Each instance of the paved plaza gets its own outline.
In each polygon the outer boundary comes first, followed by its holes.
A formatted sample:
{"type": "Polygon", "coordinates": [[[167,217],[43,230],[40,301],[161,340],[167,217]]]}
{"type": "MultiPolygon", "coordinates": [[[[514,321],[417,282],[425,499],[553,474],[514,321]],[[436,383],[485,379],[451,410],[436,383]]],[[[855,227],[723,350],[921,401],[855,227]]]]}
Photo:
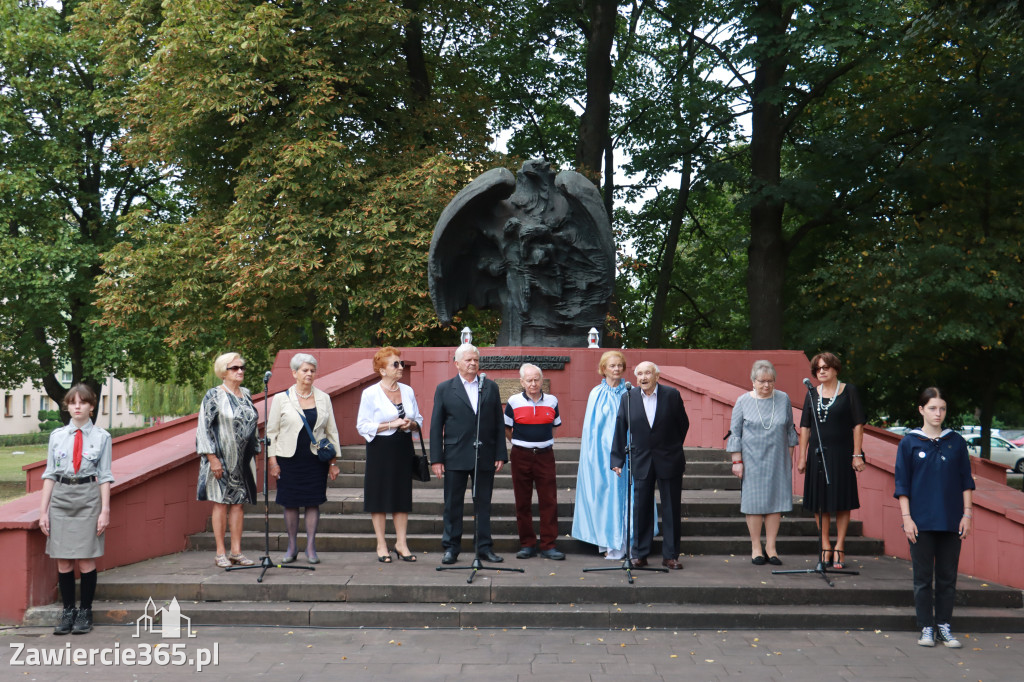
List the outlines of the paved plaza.
{"type": "Polygon", "coordinates": [[[914,633],[877,631],[644,630],[640,631],[499,629],[460,630],[330,629],[221,626],[202,626],[192,629],[196,637],[175,639],[143,630],[138,639],[132,626],[100,626],[85,636],[53,637],[50,628],[10,628],[0,631],[5,660],[0,670],[2,680],[76,681],[89,680],[164,681],[196,678],[195,659],[216,653],[216,663],[208,662],[200,674],[207,679],[243,682],[264,679],[286,682],[358,680],[417,682],[425,680],[550,681],[556,682],[637,680],[781,682],[864,681],[945,681],[1017,682],[1024,673],[1024,634],[958,633],[965,646],[958,650],[919,647],[914,633]],[[126,658],[126,652],[166,657],[165,664],[101,666],[99,652],[93,665],[29,665],[33,659],[65,650],[107,648],[106,656],[126,658]]]}

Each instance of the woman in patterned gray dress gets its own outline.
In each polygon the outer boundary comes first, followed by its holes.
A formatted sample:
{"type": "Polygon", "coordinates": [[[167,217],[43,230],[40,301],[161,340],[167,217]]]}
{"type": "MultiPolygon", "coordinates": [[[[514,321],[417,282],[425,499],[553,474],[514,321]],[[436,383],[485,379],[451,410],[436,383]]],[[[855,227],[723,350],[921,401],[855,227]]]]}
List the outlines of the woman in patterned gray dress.
{"type": "Polygon", "coordinates": [[[197,489],[197,500],[214,502],[212,523],[216,544],[215,565],[224,568],[234,565],[252,566],[254,561],[241,554],[241,542],[244,514],[242,504],[255,502],[256,493],[255,472],[255,456],[260,450],[257,434],[258,415],[248,390],[241,386],[244,375],[245,362],[238,353],[225,353],[214,361],[214,372],[223,381],[222,385],[210,389],[204,396],[198,417],[196,441],[200,462],[200,468],[197,489]],[[225,532],[229,527],[231,534],[231,554],[227,553],[225,547],[225,532]]]}
{"type": "Polygon", "coordinates": [[[733,408],[730,435],[726,448],[731,453],[733,474],[742,479],[741,500],[741,512],[745,514],[751,542],[751,556],[753,565],[782,565],[775,545],[781,521],[781,514],[792,510],[792,460],[798,440],[794,425],[790,400],[784,392],[775,389],[776,371],[772,364],[765,360],[759,360],[752,366],[751,375],[753,390],[740,396],[733,408]],[[761,546],[761,526],[765,527],[765,546],[766,558],[761,546]]]}

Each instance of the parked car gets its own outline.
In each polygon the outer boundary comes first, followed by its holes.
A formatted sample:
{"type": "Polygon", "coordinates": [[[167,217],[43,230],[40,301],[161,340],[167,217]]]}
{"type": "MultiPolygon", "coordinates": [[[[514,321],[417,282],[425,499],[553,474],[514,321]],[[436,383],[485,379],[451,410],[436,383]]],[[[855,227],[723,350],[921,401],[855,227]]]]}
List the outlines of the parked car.
{"type": "MultiPolygon", "coordinates": [[[[991,436],[990,441],[990,455],[993,462],[1004,465],[1016,473],[1024,473],[1024,448],[1019,447],[999,436],[991,436]]],[[[981,436],[975,435],[966,436],[969,453],[975,456],[981,456],[981,436]]]]}
{"type": "MultiPolygon", "coordinates": [[[[958,431],[966,438],[972,435],[980,435],[982,431],[982,427],[979,425],[963,425],[958,431]]],[[[999,428],[990,428],[990,435],[995,436],[1000,436],[1002,435],[999,428]]]]}

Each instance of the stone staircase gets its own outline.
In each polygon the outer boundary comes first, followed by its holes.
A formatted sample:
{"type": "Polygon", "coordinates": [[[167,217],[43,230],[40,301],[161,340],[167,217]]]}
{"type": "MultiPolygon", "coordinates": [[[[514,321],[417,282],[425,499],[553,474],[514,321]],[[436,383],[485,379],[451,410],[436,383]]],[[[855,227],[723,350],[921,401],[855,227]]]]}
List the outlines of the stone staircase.
{"type": "MultiPolygon", "coordinates": [[[[159,605],[176,597],[191,623],[342,627],[486,627],[661,628],[914,629],[910,563],[883,555],[882,541],[863,537],[860,523],[852,522],[847,543],[848,567],[861,575],[832,575],[833,588],[816,574],[774,575],[771,566],[752,566],[744,517],[739,512],[739,481],[729,474],[728,456],[721,450],[688,449],[684,480],[682,544],[684,570],[668,574],[634,571],[631,585],[624,570],[584,572],[583,568],[622,566],[598,555],[595,547],[570,538],[579,441],[559,441],[556,451],[559,492],[559,548],[568,554],[565,561],[519,560],[510,475],[506,471],[497,476],[492,505],[492,528],[496,552],[505,556],[505,563],[486,566],[526,569],[524,574],[507,571],[440,571],[443,496],[440,481],[414,485],[414,505],[409,524],[409,544],[418,562],[377,563],[370,516],[362,511],[363,447],[343,447],[341,476],[328,488],[328,501],[322,508],[317,544],[322,561],[313,571],[273,567],[258,584],[259,569],[227,572],[213,567],[213,535],[208,531],[191,537],[189,551],[107,571],[100,576],[95,614],[98,623],[132,623],[152,597],[159,605]]],[[[958,631],[1024,632],[1022,592],[960,576],[954,625],[958,631]]],[[[817,533],[813,518],[802,511],[796,498],[793,512],[783,518],[778,547],[785,569],[811,569],[816,563],[817,533]]],[[[247,508],[242,550],[255,559],[264,549],[264,508],[262,502],[247,508]]],[[[287,543],[282,517],[270,494],[270,557],[277,562],[287,543]]],[[[473,506],[467,498],[464,549],[457,566],[470,566],[473,506]]],[[[30,609],[25,624],[50,624],[58,609],[52,605],[30,609]]],[[[300,520],[300,548],[305,544],[300,520]]]]}

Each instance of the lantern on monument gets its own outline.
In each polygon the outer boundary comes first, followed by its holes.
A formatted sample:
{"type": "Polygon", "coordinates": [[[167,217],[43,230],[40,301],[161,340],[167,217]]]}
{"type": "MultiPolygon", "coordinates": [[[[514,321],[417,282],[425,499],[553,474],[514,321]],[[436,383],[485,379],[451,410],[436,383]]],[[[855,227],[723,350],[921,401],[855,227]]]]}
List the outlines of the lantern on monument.
{"type": "Polygon", "coordinates": [[[593,326],[588,333],[587,337],[588,343],[588,348],[599,348],[599,333],[593,326]]]}
{"type": "Polygon", "coordinates": [[[471,344],[473,339],[472,333],[468,325],[461,330],[460,337],[461,344],[471,344]]]}

